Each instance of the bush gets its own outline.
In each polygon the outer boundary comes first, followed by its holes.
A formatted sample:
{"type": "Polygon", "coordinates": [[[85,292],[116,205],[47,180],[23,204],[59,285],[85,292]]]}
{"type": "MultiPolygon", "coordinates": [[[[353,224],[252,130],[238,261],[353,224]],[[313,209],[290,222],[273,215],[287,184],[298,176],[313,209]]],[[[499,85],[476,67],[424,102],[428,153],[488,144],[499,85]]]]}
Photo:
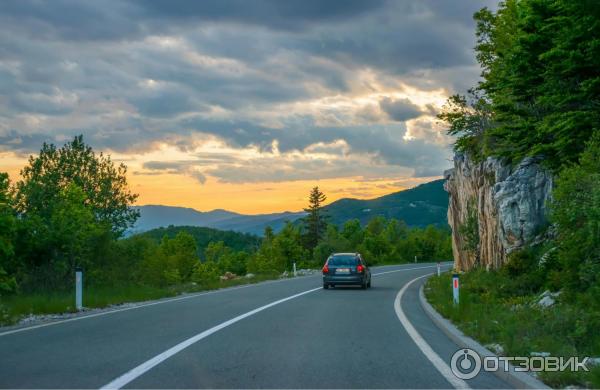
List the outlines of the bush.
{"type": "Polygon", "coordinates": [[[194,267],[192,278],[192,282],[193,281],[201,285],[210,285],[211,283],[218,282],[220,277],[220,273],[219,268],[215,262],[212,261],[198,262],[194,267]]]}
{"type": "Polygon", "coordinates": [[[165,236],[158,247],[155,252],[146,252],[144,260],[140,265],[141,269],[140,275],[143,282],[152,286],[167,286],[189,281],[195,266],[199,261],[195,240],[190,234],[183,231],[172,239],[165,236]]]}

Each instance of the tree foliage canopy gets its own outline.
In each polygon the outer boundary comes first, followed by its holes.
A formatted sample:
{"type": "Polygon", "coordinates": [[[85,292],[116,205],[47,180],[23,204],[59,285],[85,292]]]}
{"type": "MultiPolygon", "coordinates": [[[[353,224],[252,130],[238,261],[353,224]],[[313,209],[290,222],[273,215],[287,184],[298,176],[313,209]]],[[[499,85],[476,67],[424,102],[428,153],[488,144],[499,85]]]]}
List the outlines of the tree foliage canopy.
{"type": "Polygon", "coordinates": [[[54,205],[61,195],[69,186],[74,185],[81,189],[84,195],[83,202],[99,222],[109,224],[113,232],[118,236],[134,223],[139,215],[138,211],[130,207],[138,196],[130,192],[127,185],[125,164],[121,164],[116,167],[109,157],[102,154],[96,154],[91,147],[85,144],[82,136],[77,136],[70,142],[59,148],[52,144],[44,143],[37,157],[31,156],[28,165],[21,172],[22,179],[16,185],[15,208],[21,214],[30,215],[34,214],[47,221],[52,213],[54,205]]]}
{"type": "Polygon", "coordinates": [[[321,191],[317,185],[311,191],[309,195],[309,206],[303,210],[309,214],[303,219],[305,230],[304,234],[306,247],[311,250],[317,245],[324,233],[327,225],[326,217],[322,211],[323,204],[327,198],[325,194],[321,191]]]}
{"type": "Polygon", "coordinates": [[[476,57],[482,68],[482,81],[470,93],[470,97],[452,96],[440,118],[448,122],[450,134],[458,135],[456,148],[479,158],[492,155],[505,157],[513,162],[530,155],[543,155],[548,165],[556,170],[568,162],[576,162],[587,140],[600,129],[600,2],[587,0],[506,0],[495,13],[484,8],[474,15],[477,25],[476,57]]]}

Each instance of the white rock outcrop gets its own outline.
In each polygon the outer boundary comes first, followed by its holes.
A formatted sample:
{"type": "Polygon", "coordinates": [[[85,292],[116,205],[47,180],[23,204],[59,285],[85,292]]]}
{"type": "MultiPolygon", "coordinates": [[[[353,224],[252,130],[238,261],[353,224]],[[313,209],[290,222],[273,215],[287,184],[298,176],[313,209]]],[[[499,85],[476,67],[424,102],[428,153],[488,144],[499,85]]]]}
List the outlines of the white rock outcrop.
{"type": "Polygon", "coordinates": [[[444,172],[446,190],[449,194],[448,220],[453,232],[452,237],[455,266],[458,270],[468,270],[478,263],[488,268],[496,268],[505,263],[508,254],[527,245],[544,239],[539,234],[547,224],[547,202],[551,194],[553,180],[551,173],[542,167],[539,159],[526,158],[514,167],[497,158],[489,158],[481,162],[474,162],[466,154],[456,154],[454,158],[454,168],[444,172]],[[470,208],[476,213],[478,227],[479,245],[473,251],[458,230],[466,223],[470,208]]]}

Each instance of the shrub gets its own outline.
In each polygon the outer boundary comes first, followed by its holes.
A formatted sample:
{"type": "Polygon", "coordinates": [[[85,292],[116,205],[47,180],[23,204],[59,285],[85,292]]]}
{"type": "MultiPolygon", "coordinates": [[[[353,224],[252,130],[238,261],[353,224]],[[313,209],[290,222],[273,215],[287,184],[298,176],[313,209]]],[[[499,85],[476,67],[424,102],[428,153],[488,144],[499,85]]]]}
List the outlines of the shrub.
{"type": "Polygon", "coordinates": [[[212,261],[207,261],[203,262],[200,262],[195,265],[192,276],[192,281],[202,285],[207,285],[219,281],[220,273],[219,269],[216,263],[212,261]]]}

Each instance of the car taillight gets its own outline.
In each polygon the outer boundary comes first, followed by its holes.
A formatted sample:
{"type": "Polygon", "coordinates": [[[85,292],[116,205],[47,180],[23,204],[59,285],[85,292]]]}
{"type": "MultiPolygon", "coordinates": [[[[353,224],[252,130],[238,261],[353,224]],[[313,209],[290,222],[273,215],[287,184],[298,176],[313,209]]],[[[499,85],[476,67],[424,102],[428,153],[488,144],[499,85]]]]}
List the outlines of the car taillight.
{"type": "Polygon", "coordinates": [[[329,272],[329,270],[327,264],[322,268],[322,273],[325,274],[329,272]]]}
{"type": "Polygon", "coordinates": [[[357,272],[360,273],[364,272],[364,267],[362,265],[358,265],[356,269],[357,272]]]}

